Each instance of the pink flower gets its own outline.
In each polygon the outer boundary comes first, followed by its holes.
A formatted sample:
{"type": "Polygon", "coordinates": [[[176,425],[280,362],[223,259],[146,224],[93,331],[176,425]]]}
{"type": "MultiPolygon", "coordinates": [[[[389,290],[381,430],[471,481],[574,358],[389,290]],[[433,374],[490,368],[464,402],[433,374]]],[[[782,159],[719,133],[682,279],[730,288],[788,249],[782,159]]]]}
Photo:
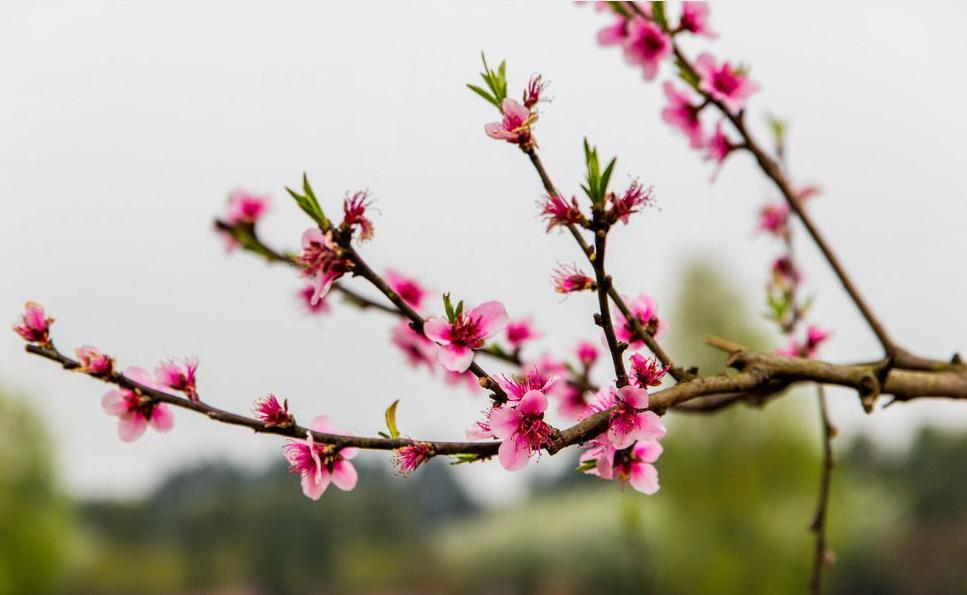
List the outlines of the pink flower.
{"type": "Polygon", "coordinates": [[[505,98],[502,105],[503,120],[499,122],[488,123],[485,127],[486,134],[492,138],[526,146],[532,143],[530,128],[537,121],[537,115],[515,100],[509,98],[505,98]]]}
{"type": "Polygon", "coordinates": [[[682,12],[679,25],[681,29],[697,35],[702,35],[710,39],[715,39],[718,35],[709,28],[708,23],[710,7],[708,2],[684,1],[682,4],[682,12]]]}
{"type": "Polygon", "coordinates": [[[584,367],[589,368],[595,363],[599,355],[599,351],[594,344],[588,341],[581,341],[576,348],[576,354],[579,361],[584,367]]]}
{"type": "Polygon", "coordinates": [[[759,85],[750,80],[745,72],[739,69],[734,69],[729,62],[724,62],[721,66],[717,65],[714,57],[708,53],[701,53],[695,63],[695,71],[700,76],[699,89],[710,95],[714,99],[723,103],[728,110],[735,112],[742,110],[749,95],[759,90],[759,85]]]}
{"type": "Polygon", "coordinates": [[[436,358],[436,348],[434,344],[412,328],[408,322],[400,321],[394,328],[391,342],[404,353],[410,366],[417,368],[424,365],[432,372],[436,358]]]}
{"type": "Polygon", "coordinates": [[[256,224],[261,217],[267,212],[269,204],[269,197],[255,195],[243,190],[236,190],[230,194],[227,208],[225,216],[225,222],[232,226],[241,223],[252,225],[256,224]]]}
{"type": "Polygon", "coordinates": [[[511,377],[502,376],[497,376],[497,381],[506,392],[509,400],[514,401],[519,401],[529,392],[536,391],[547,394],[552,387],[556,386],[559,378],[554,375],[546,376],[535,366],[529,369],[524,375],[515,375],[511,377]]]}
{"type": "Polygon", "coordinates": [[[506,339],[513,349],[519,349],[528,341],[542,336],[534,327],[531,319],[524,319],[517,321],[508,323],[505,330],[506,339]]]}
{"type": "Polygon", "coordinates": [[[595,466],[585,472],[607,480],[618,479],[625,485],[630,484],[635,490],[648,495],[656,493],[659,489],[658,473],[653,464],[660,457],[663,449],[657,441],[639,441],[629,448],[623,449],[616,449],[605,440],[596,440],[591,443],[591,447],[579,458],[582,463],[595,461],[595,466]]]}
{"type": "Polygon", "coordinates": [[[310,305],[316,305],[328,292],[333,282],[353,268],[353,264],[343,256],[343,250],[333,239],[331,230],[325,233],[316,228],[310,228],[303,233],[302,240],[303,251],[300,260],[304,267],[303,276],[313,280],[314,293],[309,301],[310,305]]]}
{"type": "Polygon", "coordinates": [[[587,221],[579,206],[575,197],[572,196],[570,203],[558,195],[548,195],[542,205],[542,216],[547,222],[547,232],[557,226],[582,225],[587,221]]]}
{"type": "Polygon", "coordinates": [[[94,347],[85,345],[79,348],[75,349],[75,353],[81,365],[79,371],[98,377],[109,377],[113,373],[114,367],[114,358],[102,353],[94,347]]]}
{"type": "Polygon", "coordinates": [[[647,358],[640,354],[633,354],[630,358],[632,366],[632,371],[631,376],[633,381],[639,388],[646,389],[650,386],[659,386],[669,369],[661,366],[654,356],[647,358]]]}
{"type": "Polygon", "coordinates": [[[618,389],[607,387],[601,389],[591,407],[595,411],[603,411],[614,407],[606,437],[616,449],[626,448],[638,440],[659,440],[665,435],[666,430],[659,416],[651,411],[644,411],[648,406],[648,395],[647,390],[633,386],[625,386],[618,389]]]}
{"type": "Polygon", "coordinates": [[[772,280],[774,285],[780,288],[787,288],[800,281],[802,275],[788,257],[784,256],[775,259],[771,268],[772,272],[772,280]]]}
{"type": "Polygon", "coordinates": [[[623,45],[628,36],[628,22],[624,17],[619,15],[613,24],[602,29],[598,32],[597,39],[598,43],[603,46],[619,45],[623,45]]]}
{"type": "Polygon", "coordinates": [[[807,330],[806,338],[805,342],[801,343],[793,338],[787,346],[776,350],[777,354],[795,357],[812,358],[816,356],[819,348],[832,334],[814,325],[810,325],[807,330]]]}
{"type": "MultiPolygon", "coordinates": [[[[290,440],[283,448],[283,452],[290,465],[289,470],[293,473],[300,473],[302,489],[305,496],[313,500],[318,500],[331,483],[343,491],[350,491],[355,488],[358,478],[357,471],[350,461],[358,454],[358,447],[340,447],[319,443],[315,443],[311,432],[307,432],[306,440],[290,440]]],[[[337,433],[331,426],[327,416],[319,416],[312,421],[311,430],[322,433],[337,433]]]]}
{"type": "MultiPolygon", "coordinates": [[[[654,331],[653,336],[656,340],[661,338],[667,330],[667,324],[658,317],[656,300],[645,294],[641,294],[632,303],[628,298],[623,296],[623,299],[628,306],[633,317],[649,332],[654,331]]],[[[616,310],[615,315],[616,326],[615,331],[618,340],[629,344],[632,349],[638,349],[645,344],[642,339],[638,338],[631,323],[620,311],[616,310]]]]}
{"type": "Polygon", "coordinates": [[[416,442],[395,450],[393,461],[400,474],[406,476],[421,465],[430,460],[434,454],[433,447],[426,443],[416,442]]]}
{"type": "Polygon", "coordinates": [[[269,394],[264,397],[256,401],[253,408],[253,412],[256,418],[262,422],[268,427],[291,427],[296,423],[293,415],[289,413],[287,399],[280,404],[274,394],[269,394]]]}
{"type": "Polygon", "coordinates": [[[578,420],[582,419],[592,413],[591,404],[587,401],[585,391],[569,383],[559,383],[561,390],[556,391],[556,395],[560,401],[558,409],[559,414],[564,417],[569,419],[578,420]]]}
{"type": "Polygon", "coordinates": [[[643,18],[637,17],[628,22],[628,32],[624,42],[625,58],[631,63],[640,65],[643,69],[644,78],[649,81],[656,77],[660,62],[672,53],[672,44],[668,35],[656,24],[643,18]]]}
{"type": "Polygon", "coordinates": [[[494,413],[502,408],[498,406],[495,406],[483,411],[484,419],[474,422],[473,426],[466,431],[466,437],[471,440],[482,440],[490,438],[495,438],[491,425],[491,419],[494,413]]]}
{"type": "Polygon", "coordinates": [[[650,187],[645,189],[639,181],[635,180],[620,198],[611,192],[607,196],[612,205],[609,213],[613,221],[620,221],[627,226],[630,215],[640,211],[642,207],[654,206],[653,189],[650,187]]]}
{"type": "Polygon", "coordinates": [[[400,297],[405,302],[417,310],[420,310],[427,292],[417,281],[407,277],[393,270],[387,270],[384,277],[387,283],[400,297]]]}
{"type": "Polygon", "coordinates": [[[159,385],[183,392],[193,401],[198,401],[195,374],[199,363],[197,358],[185,358],[181,366],[173,360],[161,363],[155,370],[155,376],[156,380],[159,385]]]}
{"type": "Polygon", "coordinates": [[[807,336],[806,347],[807,357],[814,357],[816,354],[820,345],[830,338],[831,333],[815,325],[810,325],[807,330],[807,336]]]}
{"type": "MultiPolygon", "coordinates": [[[[119,417],[118,434],[121,441],[130,442],[142,436],[149,424],[158,432],[168,432],[173,426],[173,416],[167,405],[143,396],[131,389],[120,388],[107,392],[102,399],[102,407],[108,414],[119,417]]],[[[129,367],[122,372],[124,377],[140,385],[154,389],[160,389],[145,370],[135,367],[129,367]]]]}
{"type": "Polygon", "coordinates": [[[318,315],[328,314],[332,310],[325,296],[313,303],[313,298],[316,292],[316,288],[309,283],[297,292],[297,297],[300,303],[309,314],[318,315]]]}
{"type": "Polygon", "coordinates": [[[25,305],[24,312],[21,316],[19,324],[13,325],[12,329],[27,342],[46,344],[50,342],[49,333],[50,324],[54,322],[53,318],[45,316],[44,310],[42,306],[34,302],[28,301],[25,305]]]}
{"type": "Polygon", "coordinates": [[[351,196],[347,195],[344,200],[343,208],[344,212],[344,218],[341,226],[345,229],[349,229],[353,227],[358,227],[360,240],[365,241],[373,238],[374,230],[371,220],[366,216],[366,211],[371,205],[367,191],[357,191],[351,196]]]}
{"type": "Polygon", "coordinates": [[[463,385],[464,387],[472,392],[478,392],[482,390],[477,377],[469,371],[462,372],[462,373],[445,370],[443,378],[446,383],[451,386],[458,386],[463,385]]]}
{"type": "Polygon", "coordinates": [[[690,144],[692,148],[698,149],[704,147],[704,132],[699,117],[700,110],[698,105],[693,105],[687,93],[678,91],[670,81],[666,81],[662,86],[669,103],[662,111],[662,117],[666,123],[681,130],[690,140],[690,144]]]}
{"type": "Polygon", "coordinates": [[[728,156],[736,147],[727,137],[722,130],[722,121],[719,121],[716,125],[713,135],[706,141],[704,159],[707,161],[715,161],[716,167],[711,178],[714,181],[728,156]]]}
{"type": "Polygon", "coordinates": [[[473,350],[483,347],[486,339],[500,332],[508,324],[508,317],[505,308],[500,302],[492,301],[480,305],[467,312],[462,312],[451,321],[437,317],[428,318],[424,326],[424,334],[432,341],[438,344],[438,361],[448,370],[454,372],[464,372],[469,368],[473,360],[473,350]]]}
{"type": "Polygon", "coordinates": [[[573,292],[596,289],[596,284],[593,278],[589,277],[572,264],[573,265],[559,265],[555,271],[552,280],[556,293],[568,294],[573,292]]]}
{"type": "Polygon", "coordinates": [[[759,224],[758,229],[778,237],[785,235],[787,229],[789,210],[788,206],[784,203],[768,203],[761,208],[759,212],[759,224]]]}
{"type": "Polygon", "coordinates": [[[524,92],[523,97],[523,106],[529,110],[532,109],[535,105],[541,101],[541,95],[546,87],[546,83],[543,82],[540,74],[534,74],[529,81],[527,88],[524,92]]]}
{"type": "Polygon", "coordinates": [[[549,400],[542,392],[534,390],[526,393],[516,405],[508,404],[492,412],[489,421],[494,436],[502,441],[498,451],[499,462],[507,470],[512,471],[521,469],[526,466],[532,455],[549,442],[554,430],[542,420],[549,400]]]}

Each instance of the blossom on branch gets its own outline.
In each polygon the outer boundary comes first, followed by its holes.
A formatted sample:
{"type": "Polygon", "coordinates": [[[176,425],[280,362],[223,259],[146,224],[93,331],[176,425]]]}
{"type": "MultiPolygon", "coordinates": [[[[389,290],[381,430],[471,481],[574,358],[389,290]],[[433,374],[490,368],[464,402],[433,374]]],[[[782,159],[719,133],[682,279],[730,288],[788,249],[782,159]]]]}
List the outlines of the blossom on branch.
{"type": "Polygon", "coordinates": [[[417,468],[431,459],[434,453],[431,445],[421,442],[417,442],[395,450],[393,461],[398,470],[401,475],[406,476],[417,468]]]}
{"type": "Polygon", "coordinates": [[[613,193],[608,193],[607,198],[611,205],[609,212],[610,219],[614,221],[620,221],[627,226],[630,216],[640,211],[642,207],[654,206],[653,188],[644,188],[639,180],[634,180],[623,195],[619,196],[613,193]]]}
{"type": "Polygon", "coordinates": [[[695,149],[701,148],[705,145],[704,134],[701,122],[699,118],[700,106],[691,103],[691,98],[686,92],[678,91],[670,80],[663,83],[663,89],[669,103],[661,112],[663,120],[671,126],[679,129],[689,138],[691,147],[695,149]]]}
{"type": "Polygon", "coordinates": [[[34,302],[28,301],[24,307],[24,313],[21,315],[19,323],[13,325],[12,329],[27,342],[45,344],[50,343],[49,332],[49,327],[54,322],[54,318],[47,317],[42,306],[34,302]]]}
{"type": "Polygon", "coordinates": [[[573,264],[569,265],[559,265],[555,271],[552,280],[556,293],[567,294],[579,291],[592,290],[596,290],[596,284],[594,279],[585,274],[573,264]]]}
{"type": "Polygon", "coordinates": [[[464,313],[459,305],[455,313],[448,312],[448,318],[432,317],[424,323],[424,333],[426,337],[437,344],[438,361],[448,370],[454,372],[465,372],[473,362],[474,350],[482,348],[486,340],[503,330],[509,321],[505,308],[500,302],[490,300],[464,313]]]}
{"type": "Polygon", "coordinates": [[[421,310],[427,291],[417,280],[407,277],[392,269],[387,269],[384,275],[384,278],[389,286],[399,295],[401,299],[416,310],[421,310]]]}
{"type": "Polygon", "coordinates": [[[489,123],[485,127],[486,134],[492,138],[518,144],[522,147],[533,146],[533,139],[531,133],[531,127],[538,119],[538,115],[514,99],[504,98],[501,109],[503,116],[502,121],[489,123]]]}
{"type": "Polygon", "coordinates": [[[86,345],[79,348],[75,349],[75,353],[81,365],[79,371],[89,374],[93,376],[103,378],[110,377],[114,370],[114,358],[102,353],[97,348],[86,345]]]}
{"type": "Polygon", "coordinates": [[[581,463],[589,466],[583,471],[606,480],[618,479],[623,485],[629,485],[638,492],[651,495],[659,491],[658,472],[654,465],[662,453],[662,446],[655,440],[640,441],[625,449],[616,449],[610,442],[599,438],[591,443],[591,447],[580,456],[581,463]]]}
{"type": "Polygon", "coordinates": [[[746,71],[738,68],[733,68],[729,62],[723,62],[720,67],[713,56],[707,52],[699,55],[695,62],[694,68],[699,77],[699,89],[721,103],[731,112],[738,112],[744,109],[746,99],[760,88],[758,84],[750,80],[746,71]]]}
{"type": "Polygon", "coordinates": [[[415,368],[425,365],[432,373],[436,359],[436,346],[425,337],[413,329],[407,321],[402,320],[394,327],[391,342],[404,353],[410,366],[415,368]]]}
{"type": "Polygon", "coordinates": [[[368,196],[367,191],[357,191],[351,195],[347,195],[344,199],[343,207],[344,215],[341,227],[345,229],[359,228],[359,238],[362,242],[373,238],[374,230],[373,225],[366,212],[372,203],[368,196]]]}
{"type": "Polygon", "coordinates": [[[559,195],[553,194],[549,194],[541,205],[542,210],[541,214],[547,223],[547,232],[557,226],[580,225],[584,225],[587,220],[585,216],[581,211],[576,198],[572,196],[570,203],[559,195]]]}
{"type": "Polygon", "coordinates": [[[198,399],[195,374],[199,363],[197,358],[184,358],[183,364],[179,364],[172,360],[161,363],[155,370],[155,378],[158,384],[162,386],[183,392],[193,401],[197,401],[198,399]]]}
{"type": "Polygon", "coordinates": [[[528,85],[523,94],[523,103],[524,107],[530,110],[538,103],[542,100],[541,96],[547,85],[542,79],[541,74],[534,74],[529,81],[528,85]]]}
{"type": "Polygon", "coordinates": [[[584,367],[589,368],[593,365],[599,356],[599,351],[595,345],[588,341],[581,341],[576,348],[576,353],[578,360],[584,367]]]}
{"type": "Polygon", "coordinates": [[[528,341],[538,338],[542,336],[534,327],[532,319],[528,318],[508,323],[505,330],[505,335],[508,342],[513,349],[519,349],[528,341]]]}
{"type": "Polygon", "coordinates": [[[672,41],[659,25],[647,19],[636,17],[629,21],[627,27],[627,35],[624,40],[624,54],[627,61],[642,67],[643,75],[647,81],[656,78],[660,62],[672,54],[672,41]]]}
{"type": "Polygon", "coordinates": [[[316,305],[328,292],[333,282],[341,277],[353,268],[353,264],[344,255],[344,251],[333,238],[333,232],[330,230],[324,233],[319,229],[314,227],[306,230],[302,237],[302,252],[300,260],[304,267],[303,276],[312,279],[314,291],[308,303],[312,306],[316,305]]]}
{"type": "MultiPolygon", "coordinates": [[[[359,449],[354,447],[340,447],[315,442],[312,433],[308,432],[305,440],[289,440],[283,448],[283,453],[289,464],[290,473],[300,473],[302,487],[304,495],[313,500],[318,500],[331,483],[341,490],[350,491],[355,488],[358,478],[357,472],[350,460],[356,457],[359,449]]],[[[314,431],[324,433],[336,433],[327,416],[319,416],[313,420],[310,428],[314,431]]]]}
{"type": "Polygon", "coordinates": [[[704,160],[715,162],[716,167],[711,178],[714,182],[726,159],[738,146],[731,142],[722,130],[722,120],[716,124],[713,135],[706,140],[704,160]]]}
{"type": "Polygon", "coordinates": [[[655,357],[646,357],[640,354],[633,354],[630,358],[632,368],[630,376],[635,385],[642,389],[647,389],[648,387],[659,386],[669,369],[668,367],[662,367],[655,357]]]}
{"type": "Polygon", "coordinates": [[[494,436],[502,441],[498,451],[498,460],[505,469],[510,471],[519,470],[526,466],[532,455],[548,443],[554,430],[542,420],[549,401],[545,394],[534,389],[524,394],[520,401],[495,409],[489,419],[489,424],[494,436]]]}
{"type": "Polygon", "coordinates": [[[718,35],[710,29],[708,24],[710,7],[708,2],[692,1],[684,1],[682,4],[682,11],[679,23],[679,28],[696,35],[701,35],[714,40],[718,35]]]}
{"type": "MultiPolygon", "coordinates": [[[[107,392],[102,399],[102,406],[107,414],[119,417],[118,434],[121,441],[130,442],[142,437],[148,425],[160,432],[168,432],[173,426],[173,416],[168,406],[128,388],[120,388],[107,392]]],[[[145,370],[137,367],[129,367],[122,372],[124,377],[140,385],[154,389],[160,389],[145,370]]]]}
{"type": "MultiPolygon", "coordinates": [[[[627,305],[633,318],[656,339],[660,339],[667,330],[667,324],[658,317],[656,300],[645,294],[641,294],[633,301],[626,297],[622,298],[627,305]]],[[[617,308],[614,313],[616,322],[615,333],[618,340],[629,344],[632,349],[639,349],[644,345],[644,341],[637,334],[632,323],[617,308]]]]}
{"type": "Polygon", "coordinates": [[[233,226],[240,223],[255,225],[268,210],[270,200],[268,196],[262,196],[256,195],[244,190],[236,190],[230,194],[225,215],[225,221],[228,225],[233,226]]]}
{"type": "Polygon", "coordinates": [[[759,222],[758,229],[762,231],[778,237],[784,236],[788,230],[788,225],[789,207],[784,203],[774,202],[776,203],[768,203],[762,207],[759,212],[759,222]]]}
{"type": "Polygon", "coordinates": [[[648,394],[646,390],[635,386],[624,386],[620,388],[605,387],[601,389],[592,405],[593,411],[603,411],[614,407],[606,436],[616,449],[626,448],[638,440],[658,440],[665,436],[666,430],[659,416],[654,412],[645,410],[649,404],[648,394]]]}
{"type": "Polygon", "coordinates": [[[256,401],[253,408],[253,412],[256,418],[262,422],[268,427],[292,427],[295,423],[294,416],[289,412],[288,407],[287,398],[281,404],[274,394],[269,394],[264,397],[256,401]]]}

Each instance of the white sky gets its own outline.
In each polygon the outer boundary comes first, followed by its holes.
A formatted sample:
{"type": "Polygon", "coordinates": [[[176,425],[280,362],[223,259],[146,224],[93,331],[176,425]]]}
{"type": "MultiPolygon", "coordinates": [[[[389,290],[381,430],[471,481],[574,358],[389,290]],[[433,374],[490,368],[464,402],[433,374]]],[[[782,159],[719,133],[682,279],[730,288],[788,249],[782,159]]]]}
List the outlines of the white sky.
{"type": "MultiPolygon", "coordinates": [[[[592,299],[557,300],[547,280],[554,263],[579,257],[566,236],[546,236],[534,210],[541,188],[524,155],[483,136],[482,126],[496,114],[463,86],[477,76],[480,50],[508,59],[513,94],[537,70],[553,82],[537,131],[546,164],[559,187],[575,193],[581,174],[580,138],[587,134],[607,155],[619,154],[618,184],[635,174],[656,188],[662,207],[618,230],[609,257],[617,285],[626,293],[651,292],[668,309],[685,256],[703,253],[719,261],[758,305],[772,246],[752,233],[755,212],[772,189],[747,156],[732,159],[714,186],[697,154],[659,120],[662,92],[624,64],[618,50],[597,48],[594,33],[610,19],[573,4],[242,4],[183,2],[175,3],[8,3],[0,6],[0,260],[0,310],[12,321],[27,298],[42,302],[58,319],[55,335],[63,349],[88,342],[148,368],[167,355],[199,355],[202,395],[220,406],[241,411],[269,390],[288,397],[303,421],[323,411],[356,433],[375,433],[388,403],[402,397],[399,418],[403,431],[425,438],[458,438],[486,403],[408,369],[389,343],[386,319],[340,307],[336,316],[308,322],[293,305],[294,275],[243,256],[227,259],[208,226],[233,187],[272,193],[275,204],[264,231],[275,243],[294,247],[307,222],[281,192],[307,170],[326,206],[334,210],[345,190],[368,187],[378,199],[377,238],[362,251],[376,267],[394,266],[475,303],[499,297],[514,316],[538,315],[547,347],[591,336],[592,299]]],[[[942,357],[967,346],[963,173],[967,170],[964,4],[733,4],[714,6],[715,54],[748,63],[764,90],[751,101],[750,115],[759,128],[768,110],[792,118],[791,160],[799,181],[820,183],[826,194],[812,205],[814,215],[895,337],[914,350],[942,357]]],[[[98,402],[104,386],[23,354],[18,338],[10,332],[0,342],[0,378],[6,387],[29,397],[49,420],[50,432],[70,439],[57,455],[68,487],[82,494],[138,494],[196,458],[263,462],[279,457],[279,442],[178,411],[174,432],[122,445],[98,402]]],[[[876,343],[811,246],[802,246],[811,286],[821,291],[814,315],[837,332],[827,358],[853,360],[877,356],[876,343]]],[[[865,418],[852,398],[841,398],[833,411],[846,429],[873,428],[887,442],[905,439],[919,418],[967,428],[967,406],[923,401],[865,418]]],[[[474,465],[461,475],[494,496],[515,492],[523,475],[511,476],[494,465],[474,465]]]]}

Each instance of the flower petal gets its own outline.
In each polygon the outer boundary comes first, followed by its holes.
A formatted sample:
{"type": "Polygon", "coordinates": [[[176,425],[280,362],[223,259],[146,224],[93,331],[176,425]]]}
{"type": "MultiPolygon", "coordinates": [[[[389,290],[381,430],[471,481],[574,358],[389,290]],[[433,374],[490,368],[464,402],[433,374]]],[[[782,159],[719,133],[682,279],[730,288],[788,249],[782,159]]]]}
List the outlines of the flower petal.
{"type": "Polygon", "coordinates": [[[158,403],[153,409],[150,422],[151,426],[158,432],[166,432],[172,429],[174,422],[174,417],[169,407],[162,403],[158,403]]]}
{"type": "Polygon", "coordinates": [[[653,465],[644,463],[632,463],[631,468],[630,480],[629,482],[634,489],[644,494],[651,495],[660,490],[659,482],[657,469],[653,465]]]}
{"type": "Polygon", "coordinates": [[[522,416],[518,410],[509,406],[505,406],[498,409],[493,410],[489,420],[492,433],[496,438],[503,439],[508,438],[518,430],[522,416]]]}
{"type": "Polygon", "coordinates": [[[358,476],[356,469],[350,462],[343,460],[339,460],[334,463],[331,478],[333,484],[338,488],[344,491],[350,491],[356,487],[358,476]]]}
{"type": "Polygon", "coordinates": [[[490,337],[502,331],[509,321],[509,318],[503,305],[497,301],[488,301],[470,310],[468,314],[471,319],[479,320],[479,328],[484,338],[490,337]]]}
{"type": "Polygon", "coordinates": [[[139,414],[122,414],[118,427],[118,435],[121,440],[125,442],[131,442],[141,437],[144,433],[147,427],[147,421],[139,414]]]}
{"type": "Polygon", "coordinates": [[[470,366],[474,357],[474,353],[469,347],[456,345],[439,345],[437,349],[437,360],[447,370],[460,373],[465,372],[470,366]]]}
{"type": "Polygon", "coordinates": [[[498,450],[498,458],[500,463],[506,470],[511,471],[519,470],[523,468],[528,464],[531,453],[529,448],[525,442],[512,439],[507,439],[502,442],[498,450]]]}

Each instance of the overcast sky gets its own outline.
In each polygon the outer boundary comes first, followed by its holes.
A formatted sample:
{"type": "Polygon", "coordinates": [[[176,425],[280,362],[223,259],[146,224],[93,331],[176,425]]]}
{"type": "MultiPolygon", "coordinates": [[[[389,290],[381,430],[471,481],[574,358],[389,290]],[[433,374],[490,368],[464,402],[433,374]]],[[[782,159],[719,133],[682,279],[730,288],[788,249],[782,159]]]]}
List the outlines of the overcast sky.
{"type": "MultiPolygon", "coordinates": [[[[588,319],[594,301],[578,297],[561,303],[547,282],[554,264],[578,259],[569,237],[545,234],[534,207],[542,189],[520,151],[486,138],[481,129],[496,113],[463,86],[478,73],[480,51],[508,60],[513,94],[538,70],[550,80],[552,97],[536,130],[544,159],[559,188],[576,193],[581,175],[580,139],[585,135],[620,160],[615,178],[622,185],[633,175],[654,186],[662,207],[617,230],[609,260],[618,286],[627,293],[650,292],[668,309],[684,259],[700,254],[715,260],[758,305],[772,246],[753,233],[755,212],[773,190],[746,155],[731,160],[713,186],[709,170],[683,138],[660,122],[661,91],[625,64],[617,50],[596,47],[595,33],[609,18],[572,3],[285,4],[170,3],[3,3],[0,14],[0,309],[12,321],[27,298],[42,302],[57,319],[55,336],[64,349],[88,342],[118,355],[123,365],[152,366],[167,355],[199,355],[200,390],[213,403],[242,412],[267,391],[287,396],[302,420],[324,412],[355,433],[374,433],[389,402],[401,397],[400,425],[413,436],[458,439],[486,403],[410,370],[388,342],[388,320],[343,307],[326,319],[308,320],[294,306],[295,275],[242,256],[227,258],[209,223],[233,187],[271,193],[275,202],[264,233],[278,245],[295,246],[307,222],[281,191],[307,171],[325,205],[334,210],[346,189],[369,188],[378,200],[375,240],[362,251],[376,268],[393,266],[474,303],[501,298],[513,316],[537,315],[546,336],[534,354],[594,335],[588,319]]],[[[964,173],[967,169],[964,4],[830,3],[715,5],[712,20],[721,37],[713,44],[687,40],[688,52],[710,47],[717,55],[748,64],[764,90],[751,100],[750,117],[760,134],[769,111],[791,119],[790,158],[798,182],[818,182],[826,193],[812,204],[813,213],[895,338],[916,351],[943,357],[967,348],[964,173]]],[[[197,458],[262,463],[280,458],[280,442],[178,411],[175,430],[122,445],[98,402],[105,386],[23,354],[20,340],[10,332],[0,339],[0,383],[34,402],[66,444],[56,452],[66,485],[81,494],[138,494],[197,458]]],[[[819,292],[814,316],[837,333],[825,354],[832,361],[877,357],[877,345],[811,245],[801,248],[810,286],[819,292]]],[[[865,418],[853,398],[835,398],[834,413],[846,430],[872,429],[887,442],[904,441],[919,418],[967,428],[967,406],[920,401],[865,418]]],[[[511,477],[494,463],[468,468],[460,475],[494,495],[513,493],[529,470],[511,477]]]]}

